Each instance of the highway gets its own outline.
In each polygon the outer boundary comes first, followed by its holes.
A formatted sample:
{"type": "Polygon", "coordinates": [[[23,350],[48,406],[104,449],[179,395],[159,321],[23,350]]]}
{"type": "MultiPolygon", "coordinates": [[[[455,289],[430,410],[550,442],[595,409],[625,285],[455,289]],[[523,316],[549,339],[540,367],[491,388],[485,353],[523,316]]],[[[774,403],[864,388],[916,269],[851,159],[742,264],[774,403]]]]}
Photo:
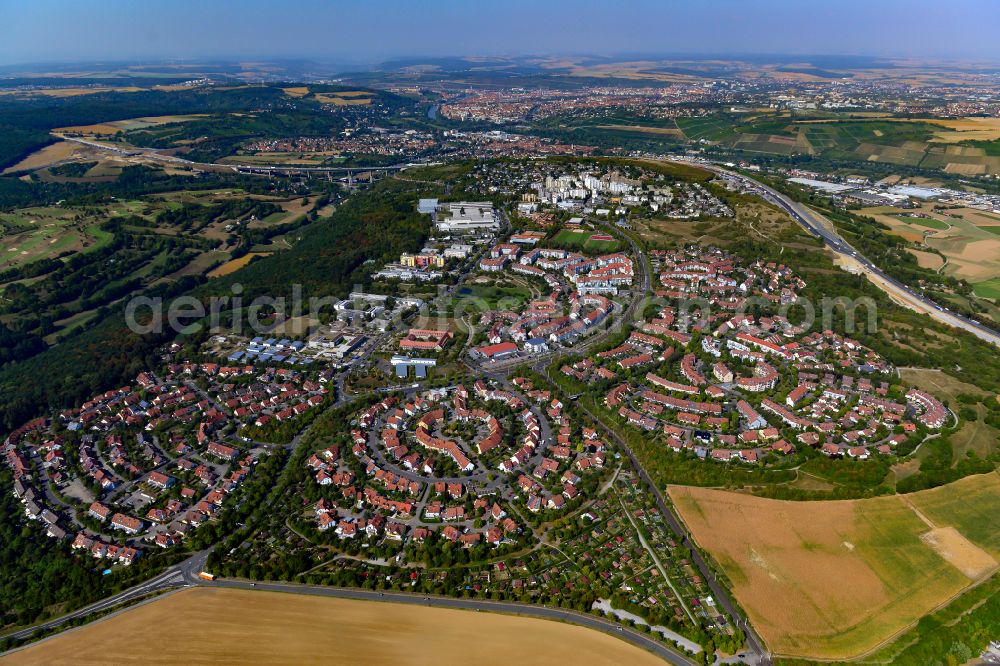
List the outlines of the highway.
{"type": "MultiPolygon", "coordinates": [[[[858,252],[840,236],[822,223],[815,213],[776,190],[752,178],[703,160],[690,160],[695,164],[718,174],[739,180],[768,201],[782,208],[813,235],[823,240],[830,249],[847,260],[856,263],[873,283],[895,300],[918,312],[924,313],[947,325],[965,330],[988,342],[1000,347],[1000,333],[980,323],[953,312],[891,277],[858,252]]],[[[222,169],[251,174],[334,173],[379,172],[399,171],[416,165],[410,163],[376,167],[300,167],[205,163],[196,162],[158,152],[152,149],[122,148],[82,138],[53,133],[58,138],[128,157],[141,157],[203,170],[216,171],[222,169]]],[[[684,165],[689,161],[667,159],[684,165]]]]}
{"type": "Polygon", "coordinates": [[[809,209],[763,183],[742,174],[730,171],[715,164],[700,162],[694,163],[715,173],[739,180],[766,200],[778,206],[790,215],[809,232],[822,240],[836,254],[859,265],[871,282],[880,288],[896,301],[901,302],[914,311],[925,313],[942,323],[965,330],[990,343],[1000,346],[1000,333],[980,323],[953,312],[891,277],[858,252],[838,234],[832,230],[832,224],[828,227],[809,209]]]}
{"type": "MultiPolygon", "coordinates": [[[[197,577],[207,561],[208,551],[202,551],[148,581],[72,613],[10,634],[19,639],[25,639],[38,631],[55,629],[72,619],[84,617],[136,600],[158,591],[198,585],[309,594],[342,598],[392,602],[477,611],[510,613],[532,617],[567,622],[613,635],[649,651],[671,664],[691,664],[695,662],[647,635],[604,618],[561,608],[550,608],[538,605],[393,592],[380,592],[358,589],[221,579],[209,582],[197,577]]],[[[692,548],[693,560],[720,606],[747,635],[748,648],[738,656],[749,664],[769,664],[769,657],[762,642],[736,608],[699,552],[692,548]]],[[[577,356],[621,327],[626,320],[633,320],[651,289],[651,280],[644,254],[630,235],[624,234],[638,263],[637,284],[614,329],[594,336],[575,348],[562,351],[566,356],[577,356]]],[[[688,541],[686,530],[668,507],[658,489],[623,440],[597,417],[587,413],[619,443],[654,496],[658,507],[673,530],[684,541],[688,541]]],[[[502,376],[528,361],[543,374],[548,375],[546,364],[552,360],[552,353],[531,359],[519,359],[508,367],[480,369],[485,374],[502,376]]],[[[104,145],[96,144],[101,148],[115,150],[104,145]]]]}

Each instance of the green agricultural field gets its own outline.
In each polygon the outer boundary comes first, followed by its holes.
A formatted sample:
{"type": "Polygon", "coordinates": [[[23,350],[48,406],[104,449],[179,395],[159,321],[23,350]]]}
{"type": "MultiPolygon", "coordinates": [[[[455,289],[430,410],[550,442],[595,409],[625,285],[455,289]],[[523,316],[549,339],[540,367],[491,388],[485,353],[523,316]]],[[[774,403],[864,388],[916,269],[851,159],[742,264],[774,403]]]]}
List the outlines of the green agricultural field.
{"type": "Polygon", "coordinates": [[[977,297],[1000,300],[1000,278],[997,278],[977,283],[973,285],[973,291],[977,297]]]}
{"type": "Polygon", "coordinates": [[[904,215],[897,215],[896,218],[908,224],[921,226],[931,228],[937,230],[947,230],[950,226],[945,222],[930,218],[926,218],[912,217],[904,215]]]}
{"type": "Polygon", "coordinates": [[[714,116],[712,117],[682,118],[676,119],[676,123],[688,139],[693,141],[702,140],[716,141],[730,135],[735,121],[727,116],[714,116]]]}
{"type": "Polygon", "coordinates": [[[1000,529],[997,522],[1000,517],[1000,473],[995,473],[967,477],[949,485],[909,495],[914,506],[936,524],[953,526],[971,542],[990,553],[995,558],[1000,559],[1000,529]]]}
{"type": "Polygon", "coordinates": [[[1000,235],[1000,226],[985,226],[980,228],[996,235],[1000,235]]]}
{"type": "Polygon", "coordinates": [[[778,155],[809,154],[828,159],[849,162],[880,162],[973,175],[1000,172],[1000,142],[983,142],[986,146],[966,144],[960,146],[940,143],[938,137],[943,130],[939,125],[918,120],[852,117],[842,114],[805,111],[740,116],[728,113],[719,113],[706,117],[676,119],[676,125],[690,141],[710,141],[748,152],[778,155]]]}
{"type": "Polygon", "coordinates": [[[750,152],[766,153],[784,155],[790,155],[796,153],[809,152],[797,145],[795,141],[783,141],[786,137],[775,135],[740,133],[740,135],[734,138],[733,147],[750,152]]]}
{"type": "Polygon", "coordinates": [[[122,173],[122,166],[114,164],[115,163],[105,161],[97,164],[92,168],[87,171],[84,175],[88,178],[94,178],[117,177],[122,173]]]}

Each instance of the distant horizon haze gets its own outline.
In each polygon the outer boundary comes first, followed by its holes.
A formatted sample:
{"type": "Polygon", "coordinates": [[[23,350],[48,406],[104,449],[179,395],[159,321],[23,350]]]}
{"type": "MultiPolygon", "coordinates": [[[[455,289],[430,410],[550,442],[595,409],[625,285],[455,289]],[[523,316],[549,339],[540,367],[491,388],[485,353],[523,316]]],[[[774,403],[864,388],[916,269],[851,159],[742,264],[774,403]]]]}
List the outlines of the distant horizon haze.
{"type": "Polygon", "coordinates": [[[845,0],[818,2],[783,0],[702,0],[698,2],[636,0],[614,3],[591,0],[487,3],[475,1],[437,0],[415,3],[401,0],[265,2],[261,0],[151,0],[138,3],[113,0],[96,3],[75,0],[1,1],[0,11],[0,65],[106,61],[224,59],[301,59],[353,67],[367,67],[398,58],[487,56],[506,57],[589,54],[698,56],[725,53],[749,55],[846,55],[957,60],[1000,61],[1000,3],[989,0],[952,0],[946,3],[923,0],[845,0]]]}

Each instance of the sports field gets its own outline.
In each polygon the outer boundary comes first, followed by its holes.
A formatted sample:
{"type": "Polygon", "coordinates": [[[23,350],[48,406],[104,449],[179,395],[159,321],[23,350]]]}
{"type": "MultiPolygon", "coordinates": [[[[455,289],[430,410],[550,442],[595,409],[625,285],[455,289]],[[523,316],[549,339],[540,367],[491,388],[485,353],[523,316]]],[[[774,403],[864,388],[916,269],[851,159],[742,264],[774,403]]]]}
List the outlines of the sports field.
{"type": "Polygon", "coordinates": [[[668,492],[696,541],[714,557],[729,579],[736,597],[772,652],[782,655],[824,659],[845,659],[864,654],[997,569],[998,543],[990,516],[1000,515],[1000,475],[992,474],[967,478],[932,491],[855,501],[794,502],[773,500],[712,489],[671,486],[668,492]]]}
{"type": "Polygon", "coordinates": [[[590,230],[576,229],[563,229],[556,234],[552,241],[556,246],[571,250],[585,250],[597,252],[613,252],[619,249],[620,243],[614,239],[602,238],[603,234],[596,234],[590,230]]]}
{"type": "Polygon", "coordinates": [[[153,665],[236,664],[339,664],[439,666],[444,664],[523,665],[558,663],[568,658],[582,666],[650,666],[663,663],[653,655],[607,634],[557,622],[489,613],[259,591],[191,588],[31,646],[4,659],[14,665],[102,665],[114,662],[153,665]]]}

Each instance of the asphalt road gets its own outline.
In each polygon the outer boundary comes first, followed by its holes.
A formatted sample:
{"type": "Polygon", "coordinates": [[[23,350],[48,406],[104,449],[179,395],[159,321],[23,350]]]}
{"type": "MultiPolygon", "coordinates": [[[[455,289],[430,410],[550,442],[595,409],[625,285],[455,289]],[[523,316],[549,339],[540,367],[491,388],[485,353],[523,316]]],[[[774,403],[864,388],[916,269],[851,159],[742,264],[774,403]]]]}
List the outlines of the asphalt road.
{"type": "Polygon", "coordinates": [[[896,299],[904,301],[912,309],[925,312],[933,318],[950,326],[963,329],[992,344],[1000,346],[1000,333],[980,323],[953,312],[891,277],[858,252],[841,237],[824,225],[812,211],[772,188],[749,177],[722,168],[716,165],[698,163],[704,168],[740,180],[757,191],[762,197],[786,211],[808,231],[825,242],[830,249],[843,257],[857,262],[874,283],[896,299]]]}
{"type": "MultiPolygon", "coordinates": [[[[746,634],[748,648],[740,657],[750,663],[764,665],[770,664],[770,657],[763,642],[732,602],[728,594],[716,579],[707,562],[696,548],[692,548],[692,559],[721,607],[746,634]]],[[[607,426],[599,417],[580,405],[582,409],[616,441],[629,458],[642,480],[654,496],[658,508],[673,531],[682,541],[691,545],[687,531],[667,505],[659,490],[626,443],[615,431],[607,426]]],[[[628,305],[619,322],[633,319],[640,304],[644,302],[651,290],[651,277],[646,267],[646,258],[644,253],[629,234],[622,234],[628,242],[638,264],[638,285],[628,305]]],[[[550,352],[530,360],[533,368],[548,379],[552,384],[556,384],[548,374],[548,365],[555,354],[550,352]]],[[[520,362],[507,367],[484,369],[479,370],[493,376],[504,375],[530,359],[520,359],[520,362]]],[[[572,348],[560,350],[560,354],[568,358],[581,355],[586,349],[583,344],[572,348]]],[[[598,337],[603,340],[606,335],[598,337]]]]}
{"type": "MultiPolygon", "coordinates": [[[[567,622],[613,635],[649,651],[671,664],[684,665],[697,663],[646,635],[601,617],[564,609],[517,603],[418,595],[394,592],[377,592],[358,589],[228,580],[204,581],[197,576],[204,568],[209,551],[202,551],[148,581],[67,615],[16,632],[11,635],[22,640],[39,631],[57,628],[70,620],[103,611],[161,590],[198,585],[297,593],[353,599],[383,601],[477,611],[508,613],[567,622]]],[[[749,649],[744,658],[753,663],[768,664],[769,660],[760,640],[738,613],[699,553],[693,549],[693,559],[722,608],[747,632],[749,649]]],[[[620,323],[631,317],[652,287],[643,253],[630,236],[625,235],[639,263],[639,284],[621,317],[620,323]]],[[[627,446],[613,431],[609,431],[621,445],[652,492],[663,515],[677,534],[686,541],[686,531],[668,508],[658,490],[627,446]]],[[[567,350],[571,356],[581,353],[593,343],[567,350]]],[[[495,374],[502,375],[513,368],[505,368],[495,374]]],[[[543,366],[547,356],[540,361],[536,366],[543,366]]],[[[338,404],[343,400],[338,395],[338,404]]]]}
{"type": "Polygon", "coordinates": [[[25,639],[39,631],[57,628],[72,619],[88,616],[162,590],[198,586],[304,594],[358,600],[399,603],[411,605],[485,612],[505,613],[565,622],[602,632],[619,638],[655,654],[666,662],[680,666],[687,666],[697,663],[647,635],[601,617],[566,609],[510,602],[454,598],[432,595],[395,592],[379,592],[362,589],[247,581],[230,579],[202,580],[197,575],[203,569],[209,551],[202,551],[144,583],[113,596],[64,616],[31,627],[12,634],[14,638],[25,639]]]}
{"type": "Polygon", "coordinates": [[[198,574],[203,568],[208,556],[208,551],[202,551],[182,562],[169,568],[162,573],[140,584],[68,614],[9,634],[16,639],[26,639],[41,630],[50,630],[58,627],[70,620],[91,615],[142,597],[153,592],[194,584],[200,581],[198,574]]]}

